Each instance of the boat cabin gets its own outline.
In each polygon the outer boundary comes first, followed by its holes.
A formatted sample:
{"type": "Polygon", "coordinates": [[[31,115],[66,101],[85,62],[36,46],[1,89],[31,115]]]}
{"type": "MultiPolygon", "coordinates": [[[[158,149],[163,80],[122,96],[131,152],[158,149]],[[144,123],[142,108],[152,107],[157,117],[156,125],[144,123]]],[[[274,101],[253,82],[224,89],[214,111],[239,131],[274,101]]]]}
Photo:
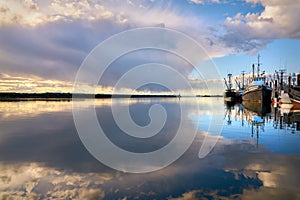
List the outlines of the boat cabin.
{"type": "Polygon", "coordinates": [[[252,81],[252,85],[258,86],[266,84],[265,83],[265,77],[255,77],[253,83],[252,81]]]}

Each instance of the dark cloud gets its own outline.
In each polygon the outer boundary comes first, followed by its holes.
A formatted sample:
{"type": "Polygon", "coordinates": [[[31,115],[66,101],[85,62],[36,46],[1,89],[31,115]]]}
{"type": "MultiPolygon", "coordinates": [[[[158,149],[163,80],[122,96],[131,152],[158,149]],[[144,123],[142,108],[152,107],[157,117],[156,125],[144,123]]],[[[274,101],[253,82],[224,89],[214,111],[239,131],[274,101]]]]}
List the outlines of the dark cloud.
{"type": "MultiPolygon", "coordinates": [[[[105,20],[88,22],[83,20],[79,20],[74,22],[62,22],[64,21],[50,23],[34,28],[28,28],[12,26],[5,26],[0,30],[1,38],[0,42],[2,51],[1,68],[2,72],[9,74],[15,74],[19,76],[37,76],[46,79],[52,79],[68,81],[73,81],[76,73],[84,59],[93,48],[112,34],[121,32],[129,27],[117,24],[109,20],[105,20]]],[[[102,82],[103,86],[109,86],[116,82],[126,71],[138,65],[153,62],[165,64],[176,69],[185,76],[192,70],[191,66],[181,58],[167,52],[151,50],[143,50],[141,51],[133,52],[123,56],[111,64],[102,82]]]]}
{"type": "MultiPolygon", "coordinates": [[[[106,86],[115,85],[118,80],[131,69],[140,65],[151,63],[157,63],[168,66],[172,68],[177,70],[179,73],[185,77],[187,77],[194,67],[189,63],[178,56],[169,52],[164,51],[160,50],[150,49],[144,49],[142,50],[134,51],[120,57],[112,63],[107,69],[103,75],[100,84],[106,86]]],[[[168,79],[172,80],[171,75],[168,79]]],[[[151,76],[151,72],[149,72],[149,76],[151,76]]],[[[155,80],[155,78],[152,79],[155,80]]]]}
{"type": "Polygon", "coordinates": [[[86,21],[66,22],[61,21],[43,25],[36,28],[27,28],[12,26],[4,26],[0,31],[1,36],[0,43],[4,58],[1,61],[1,67],[3,72],[22,75],[37,76],[47,79],[72,80],[74,77],[77,70],[87,54],[100,42],[107,38],[110,34],[118,32],[122,30],[122,27],[118,27],[110,21],[103,21],[92,23],[87,23],[86,21]]]}
{"type": "Polygon", "coordinates": [[[268,39],[261,39],[251,38],[248,34],[247,32],[236,31],[229,29],[228,29],[226,33],[218,39],[226,46],[234,50],[232,51],[236,53],[244,52],[248,53],[255,54],[262,49],[264,49],[268,44],[272,42],[272,40],[268,39]]]}

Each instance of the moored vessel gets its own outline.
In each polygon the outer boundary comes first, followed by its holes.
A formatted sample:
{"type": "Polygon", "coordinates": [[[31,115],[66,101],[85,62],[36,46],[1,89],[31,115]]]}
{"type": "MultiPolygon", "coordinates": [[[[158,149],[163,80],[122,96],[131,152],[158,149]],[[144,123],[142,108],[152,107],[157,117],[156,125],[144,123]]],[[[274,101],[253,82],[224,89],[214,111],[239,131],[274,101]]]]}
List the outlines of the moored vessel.
{"type": "Polygon", "coordinates": [[[288,94],[293,105],[293,108],[300,109],[300,74],[297,74],[297,85],[295,85],[289,86],[288,90],[288,94]]]}
{"type": "Polygon", "coordinates": [[[252,83],[247,86],[244,91],[242,95],[242,100],[245,101],[255,102],[267,104],[271,103],[272,88],[266,84],[265,77],[261,75],[260,76],[259,70],[260,64],[259,60],[260,56],[258,56],[258,60],[257,75],[255,78],[254,73],[254,64],[252,65],[253,75],[253,79],[252,83]]]}
{"type": "Polygon", "coordinates": [[[246,88],[243,93],[242,98],[243,101],[249,101],[261,103],[271,103],[271,100],[272,88],[264,84],[265,78],[263,77],[255,77],[253,82],[248,86],[246,88]]]}
{"type": "Polygon", "coordinates": [[[226,89],[224,93],[224,100],[227,102],[235,102],[236,98],[236,94],[235,89],[232,88],[232,82],[231,77],[232,79],[232,74],[228,74],[228,81],[224,78],[225,83],[226,87],[226,89]]]}
{"type": "Polygon", "coordinates": [[[293,105],[293,109],[294,108],[300,109],[300,86],[293,86],[295,87],[290,87],[289,90],[289,94],[288,92],[291,101],[293,105]]]}

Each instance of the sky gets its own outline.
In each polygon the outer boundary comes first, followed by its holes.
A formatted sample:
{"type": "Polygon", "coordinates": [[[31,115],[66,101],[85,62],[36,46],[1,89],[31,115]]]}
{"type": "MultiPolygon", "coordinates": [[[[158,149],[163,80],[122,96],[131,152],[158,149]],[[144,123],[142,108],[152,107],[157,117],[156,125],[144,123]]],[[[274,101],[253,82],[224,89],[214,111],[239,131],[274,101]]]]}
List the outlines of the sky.
{"type": "MultiPolygon", "coordinates": [[[[226,77],[227,73],[240,74],[242,70],[250,72],[252,63],[257,63],[257,54],[261,55],[262,70],[271,73],[281,68],[285,68],[287,73],[300,72],[300,22],[300,1],[288,0],[189,0],[168,1],[164,0],[87,0],[83,1],[67,0],[63,1],[55,0],[36,1],[32,0],[17,1],[0,1],[0,92],[72,92],[73,84],[78,70],[84,60],[97,45],[110,37],[123,31],[130,30],[135,28],[156,27],[166,28],[181,32],[190,37],[203,47],[209,58],[209,62],[214,63],[219,72],[220,78],[226,77]]],[[[123,74],[139,64],[155,62],[171,66],[186,78],[190,79],[198,94],[209,85],[213,85],[213,81],[206,80],[202,77],[195,76],[193,67],[176,56],[169,53],[147,50],[142,50],[121,57],[111,64],[98,88],[97,92],[109,93],[123,74]]],[[[209,68],[208,60],[203,59],[198,65],[209,68]]],[[[147,90],[163,90],[162,88],[151,85],[147,90]]],[[[175,83],[177,81],[171,77],[166,77],[175,83]]],[[[124,91],[130,91],[130,89],[123,87],[124,91]]],[[[223,89],[219,89],[216,93],[221,93],[223,89]]]]}

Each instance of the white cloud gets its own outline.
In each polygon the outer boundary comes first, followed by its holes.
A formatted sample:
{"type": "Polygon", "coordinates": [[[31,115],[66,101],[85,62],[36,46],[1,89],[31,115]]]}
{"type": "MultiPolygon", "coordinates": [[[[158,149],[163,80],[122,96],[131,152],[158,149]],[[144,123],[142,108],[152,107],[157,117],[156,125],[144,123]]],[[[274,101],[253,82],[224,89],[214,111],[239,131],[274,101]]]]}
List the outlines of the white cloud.
{"type": "Polygon", "coordinates": [[[62,1],[55,0],[50,3],[48,1],[45,5],[40,2],[38,3],[32,0],[28,0],[19,2],[13,1],[0,1],[0,25],[4,25],[11,24],[26,26],[32,26],[32,27],[55,21],[64,20],[66,21],[74,19],[86,19],[90,20],[105,19],[113,17],[113,13],[109,11],[106,7],[96,4],[90,4],[87,0],[83,1],[74,1],[70,0],[62,1]]]}
{"type": "Polygon", "coordinates": [[[237,32],[237,34],[242,34],[245,39],[266,39],[289,38],[300,38],[300,24],[298,21],[300,18],[300,1],[289,0],[287,1],[271,0],[273,1],[265,0],[247,0],[247,2],[255,4],[260,3],[264,8],[263,13],[247,13],[245,16],[239,13],[233,17],[228,17],[225,22],[225,25],[227,29],[237,32]]]}
{"type": "Polygon", "coordinates": [[[189,2],[197,4],[203,4],[205,2],[202,0],[189,0],[189,2]]]}
{"type": "Polygon", "coordinates": [[[291,0],[284,1],[274,0],[246,0],[246,2],[254,7],[259,5],[264,8],[262,12],[249,12],[245,14],[239,13],[232,17],[227,17],[223,24],[224,30],[224,34],[219,34],[220,42],[224,44],[228,48],[232,48],[236,52],[244,52],[252,54],[255,54],[262,49],[266,48],[266,46],[275,40],[284,38],[293,39],[300,39],[300,24],[297,22],[300,17],[300,2],[291,0]]]}
{"type": "Polygon", "coordinates": [[[70,92],[72,87],[73,87],[73,83],[72,82],[53,80],[46,80],[36,76],[29,77],[25,77],[11,76],[7,74],[2,73],[1,75],[0,73],[0,83],[2,92],[30,92],[32,87],[36,87],[36,92],[46,92],[44,91],[53,92],[70,92]]]}
{"type": "Polygon", "coordinates": [[[213,3],[220,3],[220,0],[188,0],[188,2],[196,4],[200,4],[213,3]]]}
{"type": "Polygon", "coordinates": [[[105,2],[98,1],[94,2],[85,0],[85,1],[64,0],[64,1],[54,0],[43,4],[32,1],[27,1],[20,3],[13,1],[4,1],[0,3],[0,24],[11,24],[27,26],[35,26],[56,21],[93,20],[113,19],[116,23],[127,23],[145,26],[151,26],[163,23],[169,27],[175,27],[185,25],[195,25],[199,24],[200,20],[190,16],[187,13],[179,15],[179,10],[172,10],[167,6],[162,4],[158,4],[154,7],[150,7],[144,1],[103,1],[105,2]]]}
{"type": "Polygon", "coordinates": [[[13,23],[22,24],[26,24],[32,26],[33,26],[42,22],[43,21],[45,16],[40,12],[38,4],[33,1],[22,1],[18,3],[19,2],[13,1],[1,1],[0,4],[0,24],[15,24],[13,23]]]}

